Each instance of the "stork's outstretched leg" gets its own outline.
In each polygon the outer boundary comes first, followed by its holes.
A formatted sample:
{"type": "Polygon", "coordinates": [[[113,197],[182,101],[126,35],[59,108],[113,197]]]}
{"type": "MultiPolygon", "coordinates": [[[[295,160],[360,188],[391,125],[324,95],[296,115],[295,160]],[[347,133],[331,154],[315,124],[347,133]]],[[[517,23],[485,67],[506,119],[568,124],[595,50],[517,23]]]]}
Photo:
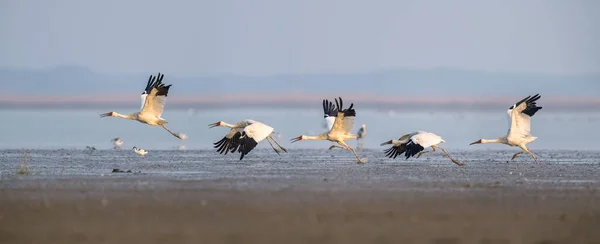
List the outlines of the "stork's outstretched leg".
{"type": "Polygon", "coordinates": [[[185,138],[182,138],[180,134],[176,134],[168,129],[167,127],[162,124],[160,126],[166,130],[171,134],[176,137],[183,140],[185,138]]]}
{"type": "Polygon", "coordinates": [[[523,151],[519,152],[518,152],[513,155],[511,159],[512,160],[513,160],[519,155],[525,152],[523,151]]]}
{"type": "Polygon", "coordinates": [[[532,156],[533,160],[534,159],[536,163],[536,165],[539,165],[539,163],[535,155],[524,145],[519,145],[519,147],[532,156]]]}
{"type": "Polygon", "coordinates": [[[435,152],[435,147],[432,147],[432,150],[427,151],[419,152],[416,158],[418,158],[422,155],[426,153],[435,152]]]}
{"type": "Polygon", "coordinates": [[[270,135],[269,136],[273,141],[274,142],[278,145],[279,148],[285,152],[287,152],[287,150],[278,143],[277,140],[270,135]]]}
{"type": "Polygon", "coordinates": [[[446,156],[451,159],[451,161],[460,166],[462,166],[465,164],[461,162],[452,158],[447,152],[446,150],[436,145],[433,145],[432,148],[438,148],[443,151],[446,156]]]}
{"type": "Polygon", "coordinates": [[[352,151],[355,155],[358,161],[357,163],[362,164],[367,163],[363,161],[359,158],[359,157],[354,149],[349,146],[344,142],[342,141],[338,141],[338,145],[339,144],[343,146],[347,149],[352,151]]]}
{"type": "Polygon", "coordinates": [[[280,155],[279,151],[275,148],[271,142],[269,137],[266,137],[266,139],[269,143],[275,152],[279,155],[280,155]]]}

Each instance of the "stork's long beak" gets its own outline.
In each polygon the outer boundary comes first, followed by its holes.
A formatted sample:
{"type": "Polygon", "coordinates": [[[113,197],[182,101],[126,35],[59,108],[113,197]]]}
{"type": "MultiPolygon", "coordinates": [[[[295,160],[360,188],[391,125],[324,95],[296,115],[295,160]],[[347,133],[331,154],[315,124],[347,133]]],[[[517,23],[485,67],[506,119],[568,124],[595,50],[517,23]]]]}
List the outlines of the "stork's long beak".
{"type": "Polygon", "coordinates": [[[390,140],[386,142],[380,144],[380,146],[383,146],[388,144],[392,144],[392,140],[390,140]]]}
{"type": "Polygon", "coordinates": [[[112,116],[112,113],[114,112],[107,112],[109,113],[100,114],[100,117],[108,117],[112,116]]]}
{"type": "Polygon", "coordinates": [[[480,140],[470,143],[469,145],[477,144],[481,144],[482,140],[480,138],[480,140]]]}
{"type": "Polygon", "coordinates": [[[213,128],[219,126],[220,126],[220,121],[218,122],[207,125],[210,127],[208,128],[213,128]]]}
{"type": "Polygon", "coordinates": [[[292,143],[302,140],[302,136],[297,137],[293,138],[290,140],[291,142],[292,143]]]}

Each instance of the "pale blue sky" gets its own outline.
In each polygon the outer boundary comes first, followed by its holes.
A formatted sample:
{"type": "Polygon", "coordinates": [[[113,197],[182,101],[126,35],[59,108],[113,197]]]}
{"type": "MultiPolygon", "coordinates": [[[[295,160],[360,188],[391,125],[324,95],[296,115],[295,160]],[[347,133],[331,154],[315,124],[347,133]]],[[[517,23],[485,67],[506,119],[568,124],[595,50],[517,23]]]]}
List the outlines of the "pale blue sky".
{"type": "Polygon", "coordinates": [[[246,75],[334,72],[338,73],[359,72],[398,68],[427,68],[444,67],[491,71],[528,72],[551,74],[600,74],[600,1],[588,0],[509,0],[404,1],[398,0],[365,1],[341,0],[306,0],[298,1],[270,0],[236,1],[228,0],[202,1],[112,0],[92,1],[70,0],[5,0],[0,2],[0,28],[2,35],[0,46],[0,67],[51,68],[62,65],[84,65],[95,71],[110,73],[159,71],[181,75],[200,75],[224,73],[246,75]]]}

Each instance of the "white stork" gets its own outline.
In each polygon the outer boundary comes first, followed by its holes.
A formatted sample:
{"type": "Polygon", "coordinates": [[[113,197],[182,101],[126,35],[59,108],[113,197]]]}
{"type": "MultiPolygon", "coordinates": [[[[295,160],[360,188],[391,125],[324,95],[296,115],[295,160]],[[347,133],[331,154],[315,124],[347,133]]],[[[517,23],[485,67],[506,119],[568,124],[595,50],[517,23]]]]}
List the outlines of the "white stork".
{"type": "Polygon", "coordinates": [[[143,156],[147,154],[148,153],[147,151],[143,149],[139,149],[135,146],[132,148],[135,153],[143,156]]]}
{"type": "Polygon", "coordinates": [[[353,127],[356,114],[352,102],[348,109],[343,109],[343,102],[341,97],[335,100],[337,108],[333,109],[333,103],[327,100],[323,100],[323,106],[326,114],[325,118],[331,126],[330,125],[328,131],[317,136],[308,136],[304,135],[291,139],[292,143],[303,140],[328,140],[337,143],[342,146],[332,145],[329,149],[337,148],[346,149],[352,151],[360,164],[367,162],[360,159],[357,154],[356,151],[345,143],[346,140],[355,139],[359,136],[350,133],[353,127]],[[329,121],[335,121],[332,123],[329,121]]]}
{"type": "Polygon", "coordinates": [[[537,94],[533,96],[528,96],[510,107],[507,111],[510,121],[510,127],[506,135],[506,136],[491,140],[481,139],[470,144],[502,143],[507,145],[520,147],[523,151],[514,154],[510,160],[514,160],[516,157],[524,152],[530,154],[538,166],[539,163],[536,157],[525,145],[534,141],[538,138],[530,135],[530,123],[531,117],[543,107],[537,107],[536,102],[541,96],[537,94]]]}
{"type": "Polygon", "coordinates": [[[126,115],[120,114],[114,111],[99,115],[102,117],[108,117],[108,116],[134,120],[153,126],[160,126],[179,139],[185,140],[187,136],[181,133],[176,134],[169,130],[165,125],[169,122],[161,117],[165,105],[168,92],[171,85],[165,86],[162,82],[164,75],[159,73],[157,77],[150,75],[145,91],[141,94],[141,110],[142,111],[126,115]]]}
{"type": "Polygon", "coordinates": [[[219,126],[232,128],[221,140],[214,143],[214,148],[218,148],[217,152],[225,155],[229,152],[234,153],[236,150],[241,153],[240,160],[242,160],[246,154],[255,148],[258,143],[265,139],[267,140],[275,152],[279,155],[281,153],[272,145],[271,140],[276,143],[281,150],[287,152],[287,150],[278,143],[272,135],[275,132],[273,128],[263,123],[250,119],[246,119],[235,124],[231,124],[221,121],[209,125],[209,128],[213,128],[219,126]]]}
{"type": "Polygon", "coordinates": [[[446,156],[451,159],[451,161],[460,166],[464,166],[464,163],[454,159],[450,156],[446,150],[438,146],[438,144],[446,142],[441,137],[433,133],[422,131],[416,131],[402,136],[397,140],[392,140],[382,143],[381,146],[389,144],[394,145],[390,148],[385,150],[386,157],[395,158],[399,155],[403,153],[407,159],[417,154],[416,158],[419,158],[422,154],[431,152],[435,152],[436,148],[438,148],[443,151],[446,156]],[[429,147],[433,149],[428,151],[423,151],[424,149],[429,147]]]}
{"type": "Polygon", "coordinates": [[[120,138],[116,137],[118,138],[114,138],[110,141],[113,142],[114,149],[120,149],[120,147],[123,143],[123,142],[120,138]]]}

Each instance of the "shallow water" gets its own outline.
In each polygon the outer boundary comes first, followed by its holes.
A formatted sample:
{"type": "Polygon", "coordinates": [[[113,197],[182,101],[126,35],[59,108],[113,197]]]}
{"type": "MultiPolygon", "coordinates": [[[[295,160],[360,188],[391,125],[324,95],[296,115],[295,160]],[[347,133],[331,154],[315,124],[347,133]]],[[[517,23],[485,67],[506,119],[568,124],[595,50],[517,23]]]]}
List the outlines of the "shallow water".
{"type": "MultiPolygon", "coordinates": [[[[480,150],[449,150],[450,154],[458,160],[465,162],[466,166],[458,167],[439,152],[425,154],[419,159],[413,158],[406,160],[402,157],[394,159],[386,158],[381,150],[358,150],[359,156],[368,158],[368,164],[356,165],[356,159],[351,152],[343,150],[297,149],[278,155],[270,149],[256,149],[240,161],[239,154],[220,155],[213,150],[153,150],[143,157],[128,150],[110,150],[103,150],[6,150],[0,151],[0,175],[4,181],[3,187],[14,187],[27,186],[29,182],[63,179],[117,179],[121,178],[138,179],[137,183],[126,187],[170,188],[164,181],[206,181],[212,187],[239,188],[276,189],[289,187],[315,189],[323,188],[336,189],[368,188],[409,190],[422,184],[426,185],[447,183],[516,185],[537,187],[562,188],[588,186],[600,187],[600,182],[596,174],[600,168],[600,151],[546,150],[535,151],[540,161],[540,166],[536,166],[531,157],[522,155],[513,161],[509,161],[514,151],[480,150]],[[18,175],[17,170],[25,157],[31,175],[18,175]],[[112,173],[112,169],[131,170],[133,173],[112,173]]],[[[104,184],[119,184],[109,180],[104,184]]]]}
{"type": "MultiPolygon", "coordinates": [[[[83,149],[87,146],[93,146],[99,149],[112,149],[111,138],[120,137],[124,141],[123,148],[130,149],[134,146],[151,150],[166,150],[184,146],[189,149],[210,149],[215,141],[220,140],[227,132],[228,128],[215,128],[209,129],[207,125],[221,120],[232,123],[249,118],[266,123],[282,133],[278,141],[288,149],[316,148],[327,149],[331,143],[323,141],[305,141],[292,144],[288,140],[301,134],[316,135],[324,131],[322,110],[317,107],[313,109],[251,109],[195,110],[190,112],[183,110],[166,110],[163,115],[169,122],[168,127],[175,132],[183,132],[189,136],[188,140],[182,141],[172,136],[161,128],[145,125],[135,121],[129,121],[118,118],[100,118],[99,114],[110,111],[108,110],[0,110],[0,115],[3,119],[3,125],[0,129],[0,149],[24,148],[29,149],[83,149]]],[[[457,112],[445,111],[412,112],[398,111],[381,111],[357,108],[357,117],[353,131],[357,132],[362,123],[367,124],[367,136],[364,143],[365,148],[380,149],[379,143],[398,137],[404,133],[420,130],[433,132],[443,137],[446,141],[444,147],[448,149],[506,149],[505,145],[468,145],[481,138],[492,139],[505,135],[508,129],[508,120],[505,111],[492,111],[488,112],[468,111],[457,112]]],[[[541,149],[600,149],[600,131],[596,128],[600,121],[600,112],[575,112],[555,111],[550,108],[543,108],[532,120],[532,135],[537,136],[538,140],[528,145],[532,150],[541,149]]],[[[122,113],[135,112],[133,108],[117,111],[122,113]]],[[[270,148],[266,143],[260,143],[257,148],[270,148]]],[[[356,141],[349,141],[349,145],[356,146],[356,141]]]]}

